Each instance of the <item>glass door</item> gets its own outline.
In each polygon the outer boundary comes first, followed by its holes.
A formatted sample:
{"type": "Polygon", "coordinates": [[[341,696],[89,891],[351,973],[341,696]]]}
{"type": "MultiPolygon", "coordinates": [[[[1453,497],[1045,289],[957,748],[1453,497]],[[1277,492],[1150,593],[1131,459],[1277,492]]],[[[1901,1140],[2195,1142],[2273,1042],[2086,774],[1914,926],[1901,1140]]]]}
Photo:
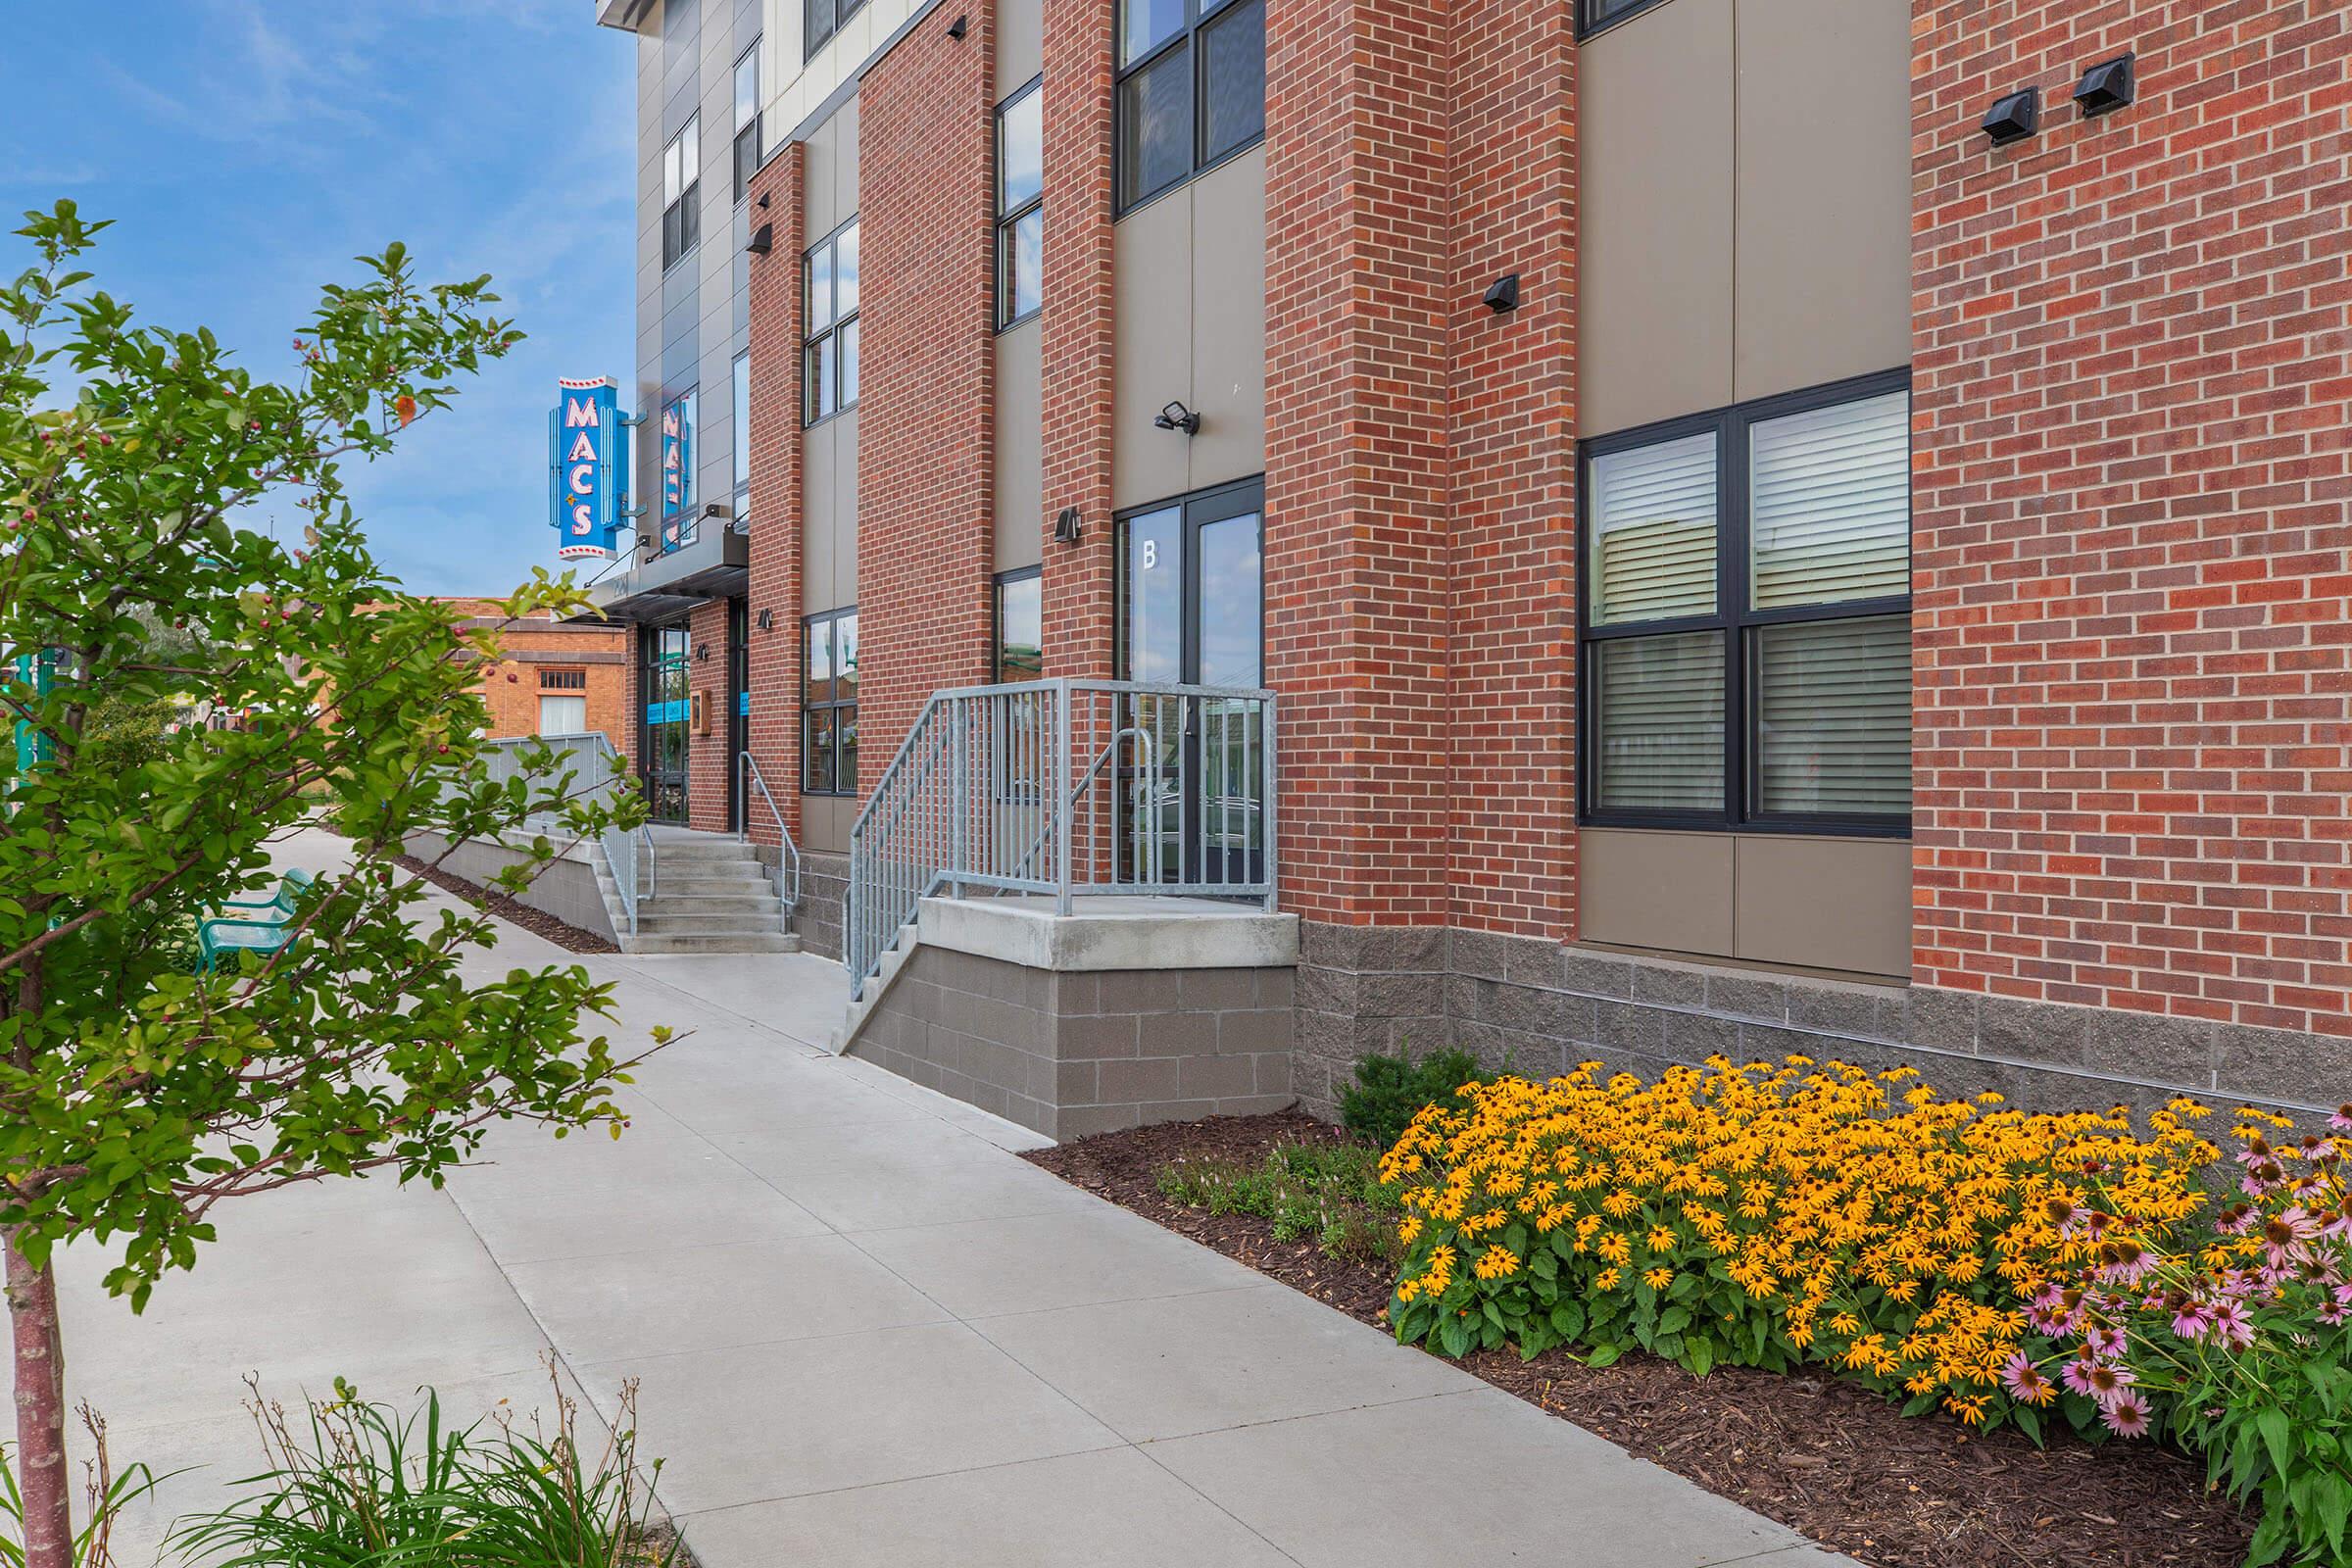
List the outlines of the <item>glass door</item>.
{"type": "MultiPolygon", "coordinates": [[[[1124,679],[1252,689],[1262,684],[1262,488],[1252,481],[1130,515],[1119,522],[1119,670],[1124,679]]],[[[1212,884],[1253,880],[1263,868],[1263,806],[1254,778],[1262,760],[1262,715],[1256,705],[1208,699],[1185,707],[1144,698],[1124,719],[1142,733],[1153,765],[1139,769],[1123,748],[1120,760],[1128,830],[1122,833],[1123,874],[1139,880],[1212,884]]]]}
{"type": "Polygon", "coordinates": [[[728,692],[726,702],[728,750],[726,761],[730,808],[729,818],[739,832],[746,831],[751,806],[743,758],[747,749],[750,701],[748,651],[749,601],[738,599],[730,602],[728,619],[728,692]]]}
{"type": "Polygon", "coordinates": [[[687,819],[687,786],[691,701],[689,687],[690,636],[683,622],[649,629],[642,635],[645,662],[641,685],[646,697],[641,766],[651,821],[683,825],[687,819]]]}

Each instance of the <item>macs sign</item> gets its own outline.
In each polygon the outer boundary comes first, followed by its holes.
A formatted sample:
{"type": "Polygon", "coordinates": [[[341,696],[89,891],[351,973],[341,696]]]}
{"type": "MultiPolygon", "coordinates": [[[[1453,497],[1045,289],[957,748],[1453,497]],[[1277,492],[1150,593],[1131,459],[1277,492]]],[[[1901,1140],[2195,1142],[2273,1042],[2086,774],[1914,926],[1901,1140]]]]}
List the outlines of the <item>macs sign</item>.
{"type": "Polygon", "coordinates": [[[623,425],[616,399],[617,384],[611,376],[593,379],[559,378],[559,402],[549,415],[550,521],[559,534],[559,560],[613,560],[625,506],[625,463],[623,425]]]}

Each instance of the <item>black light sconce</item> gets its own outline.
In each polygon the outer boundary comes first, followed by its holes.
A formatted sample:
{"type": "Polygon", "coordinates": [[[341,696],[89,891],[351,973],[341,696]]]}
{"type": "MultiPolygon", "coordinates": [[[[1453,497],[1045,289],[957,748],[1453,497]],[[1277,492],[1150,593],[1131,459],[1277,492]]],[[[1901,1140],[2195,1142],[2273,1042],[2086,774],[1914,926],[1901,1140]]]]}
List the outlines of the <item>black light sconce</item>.
{"type": "Polygon", "coordinates": [[[967,35],[967,17],[959,14],[948,29],[948,35],[953,39],[961,40],[967,35]]]}
{"type": "Polygon", "coordinates": [[[769,207],[770,193],[762,191],[756,200],[756,204],[760,210],[765,210],[769,207]]]}
{"type": "Polygon", "coordinates": [[[773,241],[772,223],[762,222],[751,235],[746,247],[748,253],[763,256],[770,253],[773,241]]]}
{"type": "Polygon", "coordinates": [[[697,645],[695,652],[698,662],[707,662],[710,656],[709,643],[705,642],[697,645]]]}
{"type": "Polygon", "coordinates": [[[762,608],[757,612],[756,625],[762,631],[772,630],[774,618],[772,609],[762,608]]]}
{"type": "Polygon", "coordinates": [[[1995,100],[1982,122],[1982,128],[1995,148],[2034,136],[2038,130],[2039,87],[2030,87],[1995,100]]]}
{"type": "Polygon", "coordinates": [[[727,504],[715,501],[704,503],[700,515],[703,519],[724,519],[732,516],[731,509],[727,504]]]}
{"type": "Polygon", "coordinates": [[[1498,316],[1518,307],[1520,291],[1519,275],[1514,272],[1502,275],[1490,285],[1484,296],[1484,303],[1498,316]]]}
{"type": "Polygon", "coordinates": [[[2131,104],[2135,98],[2134,54],[2128,53],[2091,66],[2083,74],[2071,95],[2086,118],[2096,118],[2131,104]]]}
{"type": "Polygon", "coordinates": [[[1054,538],[1057,543],[1074,544],[1080,542],[1083,533],[1081,514],[1076,507],[1064,507],[1057,514],[1054,530],[1054,538]]]}
{"type": "Polygon", "coordinates": [[[1171,401],[1155,416],[1153,423],[1156,428],[1168,430],[1180,430],[1189,436],[1197,434],[1201,422],[1201,416],[1197,412],[1191,411],[1180,401],[1171,401]]]}

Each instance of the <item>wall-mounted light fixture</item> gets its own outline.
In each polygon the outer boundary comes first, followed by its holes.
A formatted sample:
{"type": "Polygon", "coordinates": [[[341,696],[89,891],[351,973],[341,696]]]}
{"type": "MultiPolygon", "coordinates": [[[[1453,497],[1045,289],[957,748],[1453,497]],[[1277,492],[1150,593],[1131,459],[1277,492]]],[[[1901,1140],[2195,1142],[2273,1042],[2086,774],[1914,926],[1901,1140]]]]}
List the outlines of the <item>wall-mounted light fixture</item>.
{"type": "Polygon", "coordinates": [[[772,609],[762,608],[758,612],[756,622],[759,628],[763,631],[772,630],[774,618],[772,609]]]}
{"type": "Polygon", "coordinates": [[[951,38],[961,40],[966,36],[968,28],[968,18],[964,15],[958,15],[948,29],[948,34],[951,38]]]}
{"type": "Polygon", "coordinates": [[[1081,540],[1083,531],[1080,510],[1074,507],[1064,507],[1057,514],[1054,525],[1054,538],[1057,543],[1074,544],[1081,540]]]}
{"type": "Polygon", "coordinates": [[[1182,431],[1189,436],[1197,434],[1202,417],[1198,412],[1190,411],[1182,401],[1171,401],[1155,416],[1153,423],[1156,428],[1182,431]]]}
{"type": "Polygon", "coordinates": [[[746,247],[747,252],[757,255],[767,255],[772,249],[772,223],[762,222],[751,235],[746,247]]]}
{"type": "Polygon", "coordinates": [[[1496,278],[1485,292],[1484,303],[1494,312],[1498,315],[1514,310],[1519,304],[1520,284],[1519,275],[1513,271],[1496,278]]]}
{"type": "Polygon", "coordinates": [[[756,200],[756,206],[764,211],[769,207],[770,193],[762,191],[756,200]]]}
{"type": "Polygon", "coordinates": [[[1995,147],[2002,146],[2034,136],[2038,130],[2039,87],[2030,87],[2021,91],[2006,95],[1995,101],[1982,122],[1982,129],[1995,147]]]}
{"type": "Polygon", "coordinates": [[[731,517],[732,512],[728,504],[716,501],[708,501],[704,505],[699,515],[705,519],[722,519],[731,517]]]}
{"type": "Polygon", "coordinates": [[[707,662],[710,656],[710,650],[707,641],[696,646],[695,653],[698,662],[707,662]]]}
{"type": "Polygon", "coordinates": [[[2086,118],[2095,118],[2131,104],[2135,98],[2134,54],[2128,53],[2091,66],[2085,71],[2071,95],[2086,118]]]}

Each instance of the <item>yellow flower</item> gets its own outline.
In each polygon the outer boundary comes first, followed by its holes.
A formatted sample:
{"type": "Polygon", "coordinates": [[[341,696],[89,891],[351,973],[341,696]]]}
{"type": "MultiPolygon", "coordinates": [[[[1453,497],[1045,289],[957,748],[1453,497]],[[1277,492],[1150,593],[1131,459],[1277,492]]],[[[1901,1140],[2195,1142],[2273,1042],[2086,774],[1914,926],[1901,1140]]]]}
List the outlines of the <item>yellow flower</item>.
{"type": "Polygon", "coordinates": [[[1675,1278],[1673,1269],[1666,1267],[1656,1267],[1646,1272],[1643,1276],[1644,1281],[1654,1290],[1665,1290],[1675,1278]]]}

